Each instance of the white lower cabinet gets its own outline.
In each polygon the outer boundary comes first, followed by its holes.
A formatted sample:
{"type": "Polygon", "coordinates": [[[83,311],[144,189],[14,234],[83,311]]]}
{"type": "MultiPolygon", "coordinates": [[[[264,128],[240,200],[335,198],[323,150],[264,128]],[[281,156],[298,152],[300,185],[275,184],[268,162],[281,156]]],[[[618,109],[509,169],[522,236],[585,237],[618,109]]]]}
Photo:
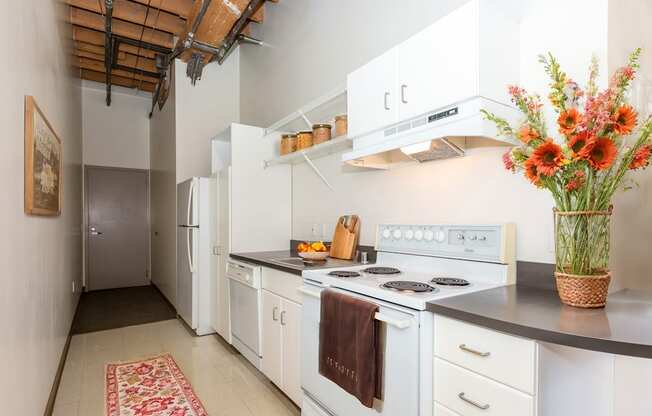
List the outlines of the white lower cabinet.
{"type": "MultiPolygon", "coordinates": [[[[263,267],[262,314],[262,355],[261,368],[263,373],[293,401],[300,407],[303,400],[300,379],[300,340],[301,308],[300,304],[281,295],[289,295],[288,281],[301,282],[296,276],[263,267]]],[[[296,294],[298,286],[293,290],[296,294]]]]}
{"type": "Polygon", "coordinates": [[[535,416],[537,412],[536,378],[537,374],[537,346],[534,341],[505,334],[452,319],[436,315],[434,321],[434,377],[433,382],[434,416],[472,416],[485,415],[508,416],[535,416]]]}

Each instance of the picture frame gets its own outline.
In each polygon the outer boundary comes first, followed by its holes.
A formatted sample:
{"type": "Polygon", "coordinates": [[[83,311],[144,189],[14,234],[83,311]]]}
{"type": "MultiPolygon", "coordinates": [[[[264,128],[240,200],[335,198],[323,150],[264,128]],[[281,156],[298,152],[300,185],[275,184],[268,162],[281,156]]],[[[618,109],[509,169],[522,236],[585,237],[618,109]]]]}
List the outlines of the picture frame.
{"type": "Polygon", "coordinates": [[[24,188],[24,209],[26,214],[41,216],[59,216],[62,210],[63,160],[62,162],[63,153],[62,142],[32,96],[25,96],[25,120],[24,143],[25,147],[24,162],[25,173],[24,178],[25,183],[24,188]]]}

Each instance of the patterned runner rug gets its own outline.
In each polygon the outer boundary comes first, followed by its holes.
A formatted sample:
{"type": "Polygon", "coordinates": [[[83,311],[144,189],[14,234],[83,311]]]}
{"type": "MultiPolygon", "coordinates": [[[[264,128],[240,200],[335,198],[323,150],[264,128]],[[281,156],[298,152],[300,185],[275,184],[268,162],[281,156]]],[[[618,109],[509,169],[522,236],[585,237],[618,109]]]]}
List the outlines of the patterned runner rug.
{"type": "Polygon", "coordinates": [[[165,354],[160,356],[139,361],[117,364],[106,364],[106,380],[105,399],[107,416],[209,416],[182,372],[170,354],[165,354]]]}

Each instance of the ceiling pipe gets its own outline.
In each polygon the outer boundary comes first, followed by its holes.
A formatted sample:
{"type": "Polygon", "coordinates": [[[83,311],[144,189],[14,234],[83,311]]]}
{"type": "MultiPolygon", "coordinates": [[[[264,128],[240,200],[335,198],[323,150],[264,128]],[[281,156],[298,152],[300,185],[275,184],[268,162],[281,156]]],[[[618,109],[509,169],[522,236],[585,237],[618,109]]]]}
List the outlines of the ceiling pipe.
{"type": "MultiPolygon", "coordinates": [[[[216,61],[221,65],[231,53],[244,29],[253,15],[259,8],[263,6],[266,0],[251,0],[247,6],[224,39],[220,47],[220,51],[215,55],[211,61],[216,61]]],[[[246,36],[247,39],[255,39],[246,36]]]]}
{"type": "Polygon", "coordinates": [[[112,25],[113,4],[113,0],[105,0],[105,11],[106,9],[105,18],[105,60],[104,58],[106,73],[106,105],[111,106],[111,73],[113,60],[112,25]]]}

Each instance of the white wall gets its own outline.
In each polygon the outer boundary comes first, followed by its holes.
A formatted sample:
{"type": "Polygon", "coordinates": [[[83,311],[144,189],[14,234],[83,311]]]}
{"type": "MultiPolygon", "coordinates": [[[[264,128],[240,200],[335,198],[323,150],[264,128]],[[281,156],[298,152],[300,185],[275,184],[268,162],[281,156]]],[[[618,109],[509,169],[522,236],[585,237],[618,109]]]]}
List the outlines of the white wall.
{"type": "Polygon", "coordinates": [[[82,91],[83,147],[83,161],[85,165],[105,166],[140,169],[149,169],[149,121],[148,116],[151,104],[151,94],[137,93],[118,87],[112,87],[112,105],[108,108],[105,102],[106,94],[104,84],[100,84],[90,81],[84,81],[82,91]]]}
{"type": "Polygon", "coordinates": [[[1,413],[30,416],[43,414],[79,295],[70,289],[74,280],[78,291],[81,287],[81,173],[82,147],[80,82],[74,76],[69,60],[71,29],[67,23],[70,10],[59,1],[24,0],[0,2],[0,37],[12,40],[4,45],[4,61],[0,68],[0,83],[2,87],[0,98],[0,123],[4,132],[0,144],[0,172],[3,196],[0,203],[0,270],[0,353],[3,367],[0,377],[0,391],[1,413]],[[23,209],[24,150],[24,95],[33,95],[63,143],[63,203],[61,216],[46,218],[25,215],[23,209]]]}
{"type": "MultiPolygon", "coordinates": [[[[382,222],[449,223],[453,222],[490,223],[509,221],[517,224],[517,255],[519,260],[554,262],[552,235],[552,201],[546,192],[535,189],[523,177],[511,175],[503,169],[500,157],[505,148],[472,150],[465,158],[411,166],[387,172],[357,171],[342,167],[338,154],[315,162],[333,184],[335,191],[329,191],[306,165],[295,166],[293,176],[293,237],[299,239],[312,238],[312,224],[328,224],[327,239],[338,216],[347,213],[360,214],[363,224],[361,243],[373,245],[375,225],[382,222]]],[[[268,45],[262,48],[241,48],[241,110],[243,123],[266,126],[345,81],[346,74],[439,18],[465,0],[430,1],[416,0],[402,2],[384,1],[307,0],[281,2],[267,7],[265,24],[258,28],[258,34],[268,45]]],[[[522,62],[513,62],[521,67],[523,86],[544,94],[548,90],[545,74],[537,59],[538,54],[550,51],[557,55],[569,74],[579,82],[585,82],[587,67],[594,52],[605,68],[607,64],[607,0],[586,0],[570,2],[561,0],[527,0],[522,8],[524,24],[520,36],[525,45],[521,50],[522,62]],[[563,31],[546,29],[563,25],[563,31]]],[[[630,214],[646,222],[647,216],[640,211],[630,214]]],[[[510,50],[495,59],[509,59],[510,50]]],[[[641,239],[641,247],[649,247],[649,240],[641,239]]],[[[615,267],[623,263],[616,260],[614,266],[617,275],[621,269],[615,267]]],[[[616,248],[614,258],[624,252],[616,248]]],[[[621,214],[616,210],[616,224],[621,214]]]]}
{"type": "MultiPolygon", "coordinates": [[[[176,114],[175,89],[171,88],[167,102],[160,112],[157,107],[150,122],[150,197],[151,243],[151,281],[159,288],[173,305],[176,301],[176,233],[177,229],[176,212],[176,114]]],[[[171,77],[174,81],[174,70],[171,77]]]]}
{"type": "Polygon", "coordinates": [[[213,63],[205,67],[202,77],[193,87],[185,74],[187,65],[179,60],[175,61],[174,74],[170,95],[162,111],[156,109],[150,123],[151,207],[152,235],[152,282],[158,286],[174,305],[176,297],[176,184],[195,176],[211,176],[211,138],[221,132],[231,123],[239,121],[239,53],[236,49],[223,65],[213,63]]]}
{"type": "Polygon", "coordinates": [[[177,110],[176,114],[177,184],[193,176],[211,176],[211,150],[210,139],[225,129],[230,123],[239,121],[239,49],[236,49],[221,66],[216,63],[209,64],[204,69],[202,77],[193,87],[189,79],[185,74],[186,64],[177,59],[176,64],[176,69],[178,76],[175,83],[177,110]]]}

